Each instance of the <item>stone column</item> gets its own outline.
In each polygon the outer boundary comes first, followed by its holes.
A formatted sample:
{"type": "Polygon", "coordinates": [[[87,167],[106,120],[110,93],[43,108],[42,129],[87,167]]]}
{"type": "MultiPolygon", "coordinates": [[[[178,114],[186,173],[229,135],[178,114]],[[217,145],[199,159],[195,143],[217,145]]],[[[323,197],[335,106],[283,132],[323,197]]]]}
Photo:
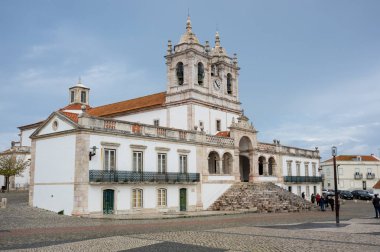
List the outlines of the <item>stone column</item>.
{"type": "Polygon", "coordinates": [[[238,149],[235,149],[234,154],[233,160],[232,175],[236,176],[235,177],[235,181],[241,181],[240,166],[240,162],[239,153],[240,153],[238,149]]]}
{"type": "MultiPolygon", "coordinates": [[[[90,135],[84,132],[80,132],[76,134],[75,157],[75,161],[74,184],[74,205],[72,215],[76,215],[78,216],[85,215],[89,213],[88,208],[88,198],[89,176],[89,151],[90,147],[89,145],[90,139],[90,135]]],[[[101,155],[98,152],[97,155],[101,155]]]]}
{"type": "Polygon", "coordinates": [[[35,170],[35,166],[36,148],[36,140],[32,139],[31,144],[31,158],[30,169],[30,173],[29,192],[29,206],[33,207],[34,188],[35,170]]]}
{"type": "Polygon", "coordinates": [[[268,176],[268,162],[264,162],[263,165],[263,174],[264,176],[268,176]]]}

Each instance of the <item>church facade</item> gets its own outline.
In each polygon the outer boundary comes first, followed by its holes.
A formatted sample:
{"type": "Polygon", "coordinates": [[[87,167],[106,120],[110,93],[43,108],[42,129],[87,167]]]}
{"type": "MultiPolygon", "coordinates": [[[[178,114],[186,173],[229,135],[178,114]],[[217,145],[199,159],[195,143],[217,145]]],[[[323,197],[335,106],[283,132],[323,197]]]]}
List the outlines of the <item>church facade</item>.
{"type": "Polygon", "coordinates": [[[272,182],[299,195],[304,191],[307,197],[321,191],[321,178],[318,170],[320,157],[317,149],[310,150],[284,146],[277,139],[270,143],[262,143],[257,140],[257,131],[244,114],[239,99],[239,68],[236,55],[230,57],[221,45],[219,34],[216,32],[214,48],[207,41],[203,46],[192,30],[191,22],[188,17],[185,32],[174,47],[169,40],[165,57],[167,68],[167,86],[164,92],[92,108],[89,103],[90,89],[79,82],[69,89],[69,105],[53,113],[31,133],[31,157],[29,199],[29,205],[70,215],[115,214],[205,210],[235,183],[248,182],[272,182]]]}

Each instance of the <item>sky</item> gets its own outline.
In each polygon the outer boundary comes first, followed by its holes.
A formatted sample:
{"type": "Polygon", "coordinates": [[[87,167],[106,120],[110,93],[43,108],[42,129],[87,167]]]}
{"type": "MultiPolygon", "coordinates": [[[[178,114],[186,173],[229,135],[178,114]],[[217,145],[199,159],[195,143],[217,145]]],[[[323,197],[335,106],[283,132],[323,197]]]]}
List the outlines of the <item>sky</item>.
{"type": "Polygon", "coordinates": [[[91,88],[90,99],[92,107],[164,91],[166,87],[166,69],[164,57],[169,38],[175,45],[185,31],[186,19],[189,11],[194,32],[203,45],[207,39],[213,47],[216,29],[220,32],[221,44],[230,55],[237,53],[240,68],[239,85],[240,100],[245,113],[258,131],[258,140],[266,143],[278,138],[283,145],[314,149],[318,146],[323,160],[331,157],[331,146],[337,146],[339,155],[380,154],[380,1],[372,0],[358,1],[354,0],[314,1],[310,0],[214,1],[156,1],[152,0],[126,1],[75,0],[57,1],[42,0],[26,1],[1,0],[0,8],[0,150],[8,148],[11,140],[18,140],[18,127],[43,120],[54,111],[69,103],[68,88],[76,84],[80,75],[83,84],[91,88]]]}

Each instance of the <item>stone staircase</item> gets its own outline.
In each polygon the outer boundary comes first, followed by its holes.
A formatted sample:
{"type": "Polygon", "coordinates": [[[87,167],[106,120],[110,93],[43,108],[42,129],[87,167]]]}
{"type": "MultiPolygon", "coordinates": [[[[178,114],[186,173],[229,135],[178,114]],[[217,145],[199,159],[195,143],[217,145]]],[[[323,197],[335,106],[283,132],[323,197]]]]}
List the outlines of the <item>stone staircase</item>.
{"type": "Polygon", "coordinates": [[[246,183],[241,182],[233,185],[208,208],[208,210],[217,211],[253,210],[257,209],[257,212],[265,213],[274,212],[295,212],[312,210],[316,208],[311,202],[307,201],[296,195],[270,182],[250,183],[252,182],[246,183]]]}

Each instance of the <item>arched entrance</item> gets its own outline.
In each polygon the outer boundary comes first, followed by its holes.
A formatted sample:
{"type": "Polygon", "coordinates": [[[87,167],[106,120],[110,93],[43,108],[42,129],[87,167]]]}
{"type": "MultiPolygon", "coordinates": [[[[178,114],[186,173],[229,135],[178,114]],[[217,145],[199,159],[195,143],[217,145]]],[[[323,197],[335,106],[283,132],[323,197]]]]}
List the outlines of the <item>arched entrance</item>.
{"type": "Polygon", "coordinates": [[[248,182],[249,180],[249,176],[251,172],[251,168],[250,161],[251,159],[250,154],[252,154],[253,149],[251,141],[248,137],[245,136],[240,139],[239,146],[239,162],[240,178],[242,182],[248,182]]]}
{"type": "Polygon", "coordinates": [[[230,174],[232,172],[233,160],[232,155],[229,153],[227,152],[223,154],[222,164],[222,168],[223,174],[230,174]]]}

